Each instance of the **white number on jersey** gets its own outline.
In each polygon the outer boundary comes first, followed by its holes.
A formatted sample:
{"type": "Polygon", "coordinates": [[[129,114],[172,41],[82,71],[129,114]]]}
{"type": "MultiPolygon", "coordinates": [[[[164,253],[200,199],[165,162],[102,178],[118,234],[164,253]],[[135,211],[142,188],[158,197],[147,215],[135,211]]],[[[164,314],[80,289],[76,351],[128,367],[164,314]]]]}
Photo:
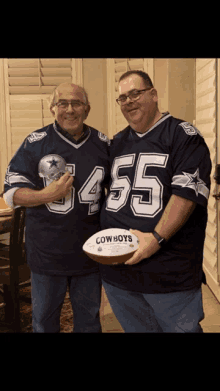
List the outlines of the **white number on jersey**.
{"type": "MultiPolygon", "coordinates": [[[[90,215],[97,213],[100,209],[99,200],[101,193],[101,183],[104,178],[104,168],[96,166],[89,177],[85,182],[81,188],[78,193],[80,203],[85,203],[89,204],[89,208],[88,213],[90,215]]],[[[74,186],[72,186],[71,190],[66,196],[66,197],[61,199],[61,200],[48,203],[46,205],[49,211],[56,213],[62,214],[66,214],[74,208],[75,190],[74,186]]],[[[67,164],[67,168],[71,175],[71,176],[75,176],[75,164],[67,164]]],[[[53,181],[48,179],[43,178],[45,187],[49,185],[53,181]]]]}
{"type": "Polygon", "coordinates": [[[119,211],[122,207],[126,205],[130,191],[142,190],[148,192],[149,196],[149,201],[143,201],[143,196],[132,194],[130,206],[134,215],[137,216],[148,217],[153,218],[162,208],[162,204],[163,186],[158,177],[145,175],[148,166],[165,168],[168,160],[168,155],[166,154],[141,153],[138,159],[135,172],[133,187],[131,189],[131,184],[129,179],[127,176],[121,177],[119,175],[120,168],[125,167],[133,167],[135,159],[135,154],[118,157],[114,159],[111,175],[112,175],[112,184],[110,190],[111,192],[108,197],[106,203],[106,209],[115,212],[119,211]],[[117,190],[120,192],[117,198],[115,192],[117,190]]]}
{"type": "Polygon", "coordinates": [[[104,168],[102,167],[98,167],[96,166],[87,180],[81,188],[78,193],[78,195],[80,203],[85,203],[89,204],[89,209],[88,214],[91,215],[98,212],[100,208],[99,201],[101,194],[101,185],[100,185],[104,178],[104,168]]]}

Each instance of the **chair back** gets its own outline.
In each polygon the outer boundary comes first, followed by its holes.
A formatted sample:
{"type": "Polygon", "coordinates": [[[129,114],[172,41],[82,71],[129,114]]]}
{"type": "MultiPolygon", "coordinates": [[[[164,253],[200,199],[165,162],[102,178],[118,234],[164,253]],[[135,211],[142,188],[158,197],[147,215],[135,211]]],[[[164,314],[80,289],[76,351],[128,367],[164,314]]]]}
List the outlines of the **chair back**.
{"type": "Polygon", "coordinates": [[[21,265],[25,263],[24,239],[25,220],[26,214],[26,208],[24,207],[19,207],[14,210],[12,227],[10,237],[10,247],[9,251],[10,261],[10,265],[13,269],[13,267],[21,265]]]}

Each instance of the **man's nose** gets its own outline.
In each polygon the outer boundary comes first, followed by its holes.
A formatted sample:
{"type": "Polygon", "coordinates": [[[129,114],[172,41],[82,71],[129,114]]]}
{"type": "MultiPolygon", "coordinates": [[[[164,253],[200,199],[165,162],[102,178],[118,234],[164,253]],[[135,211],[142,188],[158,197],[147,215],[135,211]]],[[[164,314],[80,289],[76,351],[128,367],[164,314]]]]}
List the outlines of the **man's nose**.
{"type": "Polygon", "coordinates": [[[71,104],[72,103],[69,103],[66,111],[69,112],[73,112],[74,110],[71,104]]]}
{"type": "Polygon", "coordinates": [[[131,99],[128,95],[127,98],[127,99],[125,103],[126,105],[130,104],[134,102],[132,99],[132,97],[131,99]]]}

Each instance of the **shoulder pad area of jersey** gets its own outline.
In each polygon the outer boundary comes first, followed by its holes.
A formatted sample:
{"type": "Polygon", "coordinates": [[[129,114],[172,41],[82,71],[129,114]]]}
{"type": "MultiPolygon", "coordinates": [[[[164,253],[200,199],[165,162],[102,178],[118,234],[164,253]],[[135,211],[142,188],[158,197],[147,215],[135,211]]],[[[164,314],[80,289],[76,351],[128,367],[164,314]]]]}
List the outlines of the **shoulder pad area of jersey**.
{"type": "Polygon", "coordinates": [[[98,131],[98,136],[101,141],[109,143],[108,144],[109,146],[111,142],[109,138],[104,134],[98,131]]]}
{"type": "Polygon", "coordinates": [[[129,128],[129,126],[127,126],[127,127],[117,133],[113,136],[113,139],[115,139],[123,137],[124,133],[125,135],[126,133],[129,128]]]}
{"type": "Polygon", "coordinates": [[[38,141],[42,139],[46,136],[47,136],[47,134],[44,130],[43,132],[32,132],[27,138],[27,140],[31,143],[38,141]]]}
{"type": "Polygon", "coordinates": [[[178,126],[181,126],[187,135],[191,136],[199,134],[202,138],[203,137],[199,130],[194,126],[191,123],[187,122],[182,122],[178,124],[180,125],[178,126]]]}

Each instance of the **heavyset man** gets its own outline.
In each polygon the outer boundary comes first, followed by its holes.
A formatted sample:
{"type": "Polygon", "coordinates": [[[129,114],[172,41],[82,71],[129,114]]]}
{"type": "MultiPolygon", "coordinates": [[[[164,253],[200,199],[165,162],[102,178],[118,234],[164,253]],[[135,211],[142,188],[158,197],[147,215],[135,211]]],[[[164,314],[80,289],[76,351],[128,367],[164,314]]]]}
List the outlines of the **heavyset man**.
{"type": "Polygon", "coordinates": [[[203,138],[197,129],[186,121],[172,117],[168,112],[162,114],[158,108],[158,96],[150,78],[144,71],[129,71],[122,75],[119,81],[119,96],[117,100],[129,125],[114,137],[110,152],[111,173],[110,192],[101,211],[101,229],[114,228],[132,229],[139,239],[139,248],[130,260],[122,265],[100,265],[104,287],[113,310],[125,332],[171,332],[203,332],[199,322],[204,318],[202,302],[201,286],[204,276],[202,267],[205,232],[207,221],[207,204],[210,188],[211,161],[208,148],[203,138]],[[153,313],[155,322],[148,316],[153,313]]]}
{"type": "Polygon", "coordinates": [[[99,221],[100,209],[104,199],[104,187],[108,180],[109,172],[109,141],[105,135],[84,123],[90,111],[88,97],[84,89],[74,84],[64,83],[56,88],[51,98],[50,110],[55,118],[55,122],[32,133],[26,138],[12,159],[8,167],[5,180],[4,199],[10,207],[26,206],[26,232],[25,239],[27,259],[31,272],[33,318],[33,331],[54,333],[60,331],[60,314],[68,283],[74,316],[74,332],[101,332],[99,313],[101,293],[101,283],[98,265],[84,254],[82,250],[83,243],[92,235],[100,229],[99,221]],[[60,178],[60,172],[64,174],[60,178]]]}

